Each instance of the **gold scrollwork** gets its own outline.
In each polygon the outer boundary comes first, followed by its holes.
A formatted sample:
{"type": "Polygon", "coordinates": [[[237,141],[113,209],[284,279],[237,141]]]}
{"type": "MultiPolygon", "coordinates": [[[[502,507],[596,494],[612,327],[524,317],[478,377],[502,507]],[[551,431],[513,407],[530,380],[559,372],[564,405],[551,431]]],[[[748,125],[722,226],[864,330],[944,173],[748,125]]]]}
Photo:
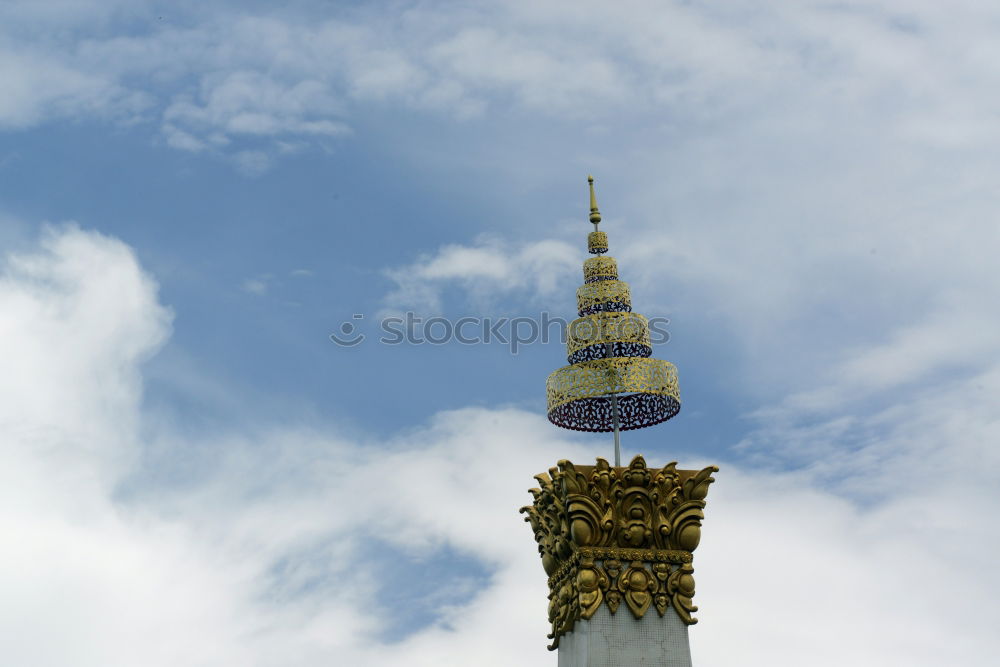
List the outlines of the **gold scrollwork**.
{"type": "Polygon", "coordinates": [[[577,290],[577,309],[579,313],[584,314],[591,312],[598,308],[606,308],[613,306],[615,311],[631,311],[631,297],[628,283],[618,280],[604,280],[581,285],[577,290]]]}
{"type": "Polygon", "coordinates": [[[648,321],[646,317],[638,313],[628,312],[600,312],[573,320],[567,328],[567,355],[571,356],[579,350],[596,344],[620,342],[651,346],[648,321]]]}
{"type": "Polygon", "coordinates": [[[695,583],[693,575],[693,567],[689,564],[684,564],[670,575],[666,582],[666,592],[680,618],[687,624],[693,624],[698,621],[692,617],[692,613],[697,611],[698,607],[694,605],[692,599],[695,593],[695,583]]]}
{"type": "Polygon", "coordinates": [[[707,491],[718,468],[712,466],[699,471],[676,469],[676,462],[659,469],[648,469],[642,456],[636,456],[627,467],[613,467],[600,457],[594,466],[577,466],[564,460],[546,474],[538,475],[539,487],[531,490],[535,503],[521,509],[533,529],[544,569],[549,576],[549,613],[551,649],[558,647],[560,637],[571,630],[579,619],[589,619],[603,603],[614,614],[623,600],[635,618],[642,618],[652,605],[662,617],[671,606],[685,624],[695,624],[693,598],[695,590],[691,553],[698,545],[707,491]]]}
{"type": "Polygon", "coordinates": [[[550,374],[547,381],[547,403],[549,411],[571,401],[604,396],[614,393],[642,393],[668,396],[679,401],[679,386],[676,368],[669,362],[652,358],[632,357],[614,357],[581,362],[560,368],[550,374]]]}
{"type": "Polygon", "coordinates": [[[605,232],[595,231],[588,234],[588,249],[591,254],[601,254],[607,252],[608,248],[608,238],[605,232]]]}
{"type": "Polygon", "coordinates": [[[617,264],[615,258],[608,256],[595,256],[585,260],[583,266],[584,282],[591,282],[599,280],[618,279],[618,273],[617,264]]]}

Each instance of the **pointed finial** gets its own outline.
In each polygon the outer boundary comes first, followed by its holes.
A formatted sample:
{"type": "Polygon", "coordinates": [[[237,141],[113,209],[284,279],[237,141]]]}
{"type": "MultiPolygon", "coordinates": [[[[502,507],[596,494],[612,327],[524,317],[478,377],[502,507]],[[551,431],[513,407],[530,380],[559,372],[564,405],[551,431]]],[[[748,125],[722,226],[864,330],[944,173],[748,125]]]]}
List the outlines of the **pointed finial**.
{"type": "Polygon", "coordinates": [[[601,222],[601,215],[598,209],[594,188],[594,180],[592,175],[588,175],[588,180],[590,192],[590,216],[589,218],[590,222],[594,224],[596,229],[598,224],[601,222]]]}

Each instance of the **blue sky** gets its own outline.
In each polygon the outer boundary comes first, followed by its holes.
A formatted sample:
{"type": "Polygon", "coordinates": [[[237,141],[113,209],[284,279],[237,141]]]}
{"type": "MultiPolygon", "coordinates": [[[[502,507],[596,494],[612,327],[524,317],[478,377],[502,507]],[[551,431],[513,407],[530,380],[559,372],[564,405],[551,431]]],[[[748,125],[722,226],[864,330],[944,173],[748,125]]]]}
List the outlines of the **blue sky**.
{"type": "Polygon", "coordinates": [[[701,624],[690,635],[698,664],[986,664],[995,648],[997,574],[984,556],[995,549],[1000,327],[997,271],[997,13],[976,3],[645,3],[287,3],[6,2],[0,9],[0,332],[1,524],[7,537],[0,553],[0,649],[14,665],[317,665],[467,664],[472,651],[486,664],[547,665],[544,579],[529,530],[516,513],[536,475],[562,458],[584,461],[609,453],[609,437],[562,432],[544,421],[544,378],[566,358],[559,342],[529,345],[513,356],[505,345],[379,345],[378,318],[407,310],[425,316],[572,317],[587,231],[586,174],[595,173],[605,229],[638,313],[670,319],[671,340],[654,351],[680,369],[683,410],[668,424],[624,435],[625,452],[688,467],[719,463],[697,564],[701,624]],[[357,313],[367,341],[339,348],[328,337],[357,313]]]}

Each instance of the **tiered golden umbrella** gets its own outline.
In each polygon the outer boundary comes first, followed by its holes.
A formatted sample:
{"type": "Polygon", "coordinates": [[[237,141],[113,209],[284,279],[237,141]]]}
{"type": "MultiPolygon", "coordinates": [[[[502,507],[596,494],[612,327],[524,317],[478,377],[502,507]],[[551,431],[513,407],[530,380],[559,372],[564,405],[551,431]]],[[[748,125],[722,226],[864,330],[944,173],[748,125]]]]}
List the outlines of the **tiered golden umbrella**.
{"type": "Polygon", "coordinates": [[[588,250],[595,256],[586,260],[583,265],[584,283],[577,291],[578,318],[569,325],[567,339],[567,365],[551,373],[547,380],[548,419],[554,424],[569,429],[598,432],[614,432],[616,465],[620,465],[619,431],[647,427],[666,421],[678,413],[680,406],[677,370],[670,362],[652,358],[648,321],[642,314],[633,313],[629,285],[618,279],[617,262],[607,255],[608,241],[606,233],[599,230],[601,215],[598,209],[592,178],[588,176],[590,191],[590,220],[595,230],[588,235],[588,250]]]}

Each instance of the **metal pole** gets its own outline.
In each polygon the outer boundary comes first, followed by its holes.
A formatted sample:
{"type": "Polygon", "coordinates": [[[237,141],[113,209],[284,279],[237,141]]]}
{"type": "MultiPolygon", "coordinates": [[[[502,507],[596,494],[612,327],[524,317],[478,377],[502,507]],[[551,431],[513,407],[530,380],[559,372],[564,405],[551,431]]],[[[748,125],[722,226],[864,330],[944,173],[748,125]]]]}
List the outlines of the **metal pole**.
{"type": "Polygon", "coordinates": [[[614,431],[615,464],[616,468],[621,465],[620,457],[621,457],[619,428],[620,424],[619,413],[618,399],[616,394],[612,394],[613,425],[614,431]]]}
{"type": "MultiPolygon", "coordinates": [[[[620,415],[617,394],[613,393],[611,395],[613,425],[614,443],[614,459],[616,468],[621,466],[621,459],[620,436],[619,432],[620,426],[620,415]]],[[[612,343],[609,342],[605,344],[605,358],[612,358],[613,354],[612,343]]]]}

